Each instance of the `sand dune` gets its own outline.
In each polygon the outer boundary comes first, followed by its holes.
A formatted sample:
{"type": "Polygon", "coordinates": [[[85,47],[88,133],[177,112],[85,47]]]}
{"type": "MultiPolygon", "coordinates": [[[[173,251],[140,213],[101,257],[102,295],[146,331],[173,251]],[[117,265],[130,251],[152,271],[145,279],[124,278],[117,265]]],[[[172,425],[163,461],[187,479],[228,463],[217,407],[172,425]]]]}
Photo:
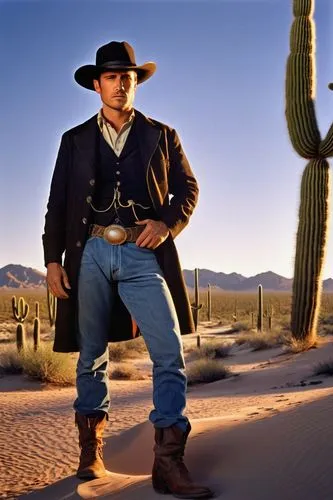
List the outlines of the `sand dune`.
{"type": "MultiPolygon", "coordinates": [[[[298,355],[285,354],[279,349],[255,353],[242,349],[227,361],[239,375],[230,379],[189,389],[187,411],[193,427],[186,452],[186,462],[193,475],[216,491],[216,498],[228,500],[326,500],[333,499],[333,476],[331,469],[333,450],[333,379],[329,377],[312,377],[313,364],[333,358],[333,339],[328,337],[320,348],[298,355]]],[[[7,497],[28,500],[57,500],[98,498],[124,500],[154,500],[162,497],[152,490],[150,479],[152,459],[153,429],[146,419],[151,406],[150,381],[143,381],[136,384],[112,383],[114,396],[110,427],[106,435],[105,461],[111,477],[83,483],[73,476],[78,459],[77,438],[71,407],[74,389],[44,390],[4,391],[0,384],[0,417],[6,414],[5,426],[0,427],[0,477],[4,477],[7,497]],[[30,494],[17,496],[29,482],[36,491],[30,494]],[[6,454],[2,443],[6,440],[11,452],[6,454]],[[10,478],[3,476],[3,471],[7,471],[10,478]],[[8,484],[14,477],[17,484],[8,484]],[[54,483],[43,488],[46,483],[54,483]]]]}
{"type": "MultiPolygon", "coordinates": [[[[331,395],[317,401],[293,409],[275,416],[243,424],[232,424],[224,419],[207,419],[193,421],[193,430],[186,454],[188,465],[195,477],[209,485],[216,491],[216,498],[228,500],[327,500],[332,499],[333,485],[333,476],[331,472],[331,464],[333,453],[333,427],[332,423],[333,399],[331,395]]],[[[150,482],[152,431],[150,423],[143,423],[108,441],[106,449],[106,466],[113,472],[110,478],[85,482],[66,480],[25,498],[38,499],[60,500],[79,498],[99,498],[116,500],[156,500],[162,497],[152,490],[150,482]]]]}

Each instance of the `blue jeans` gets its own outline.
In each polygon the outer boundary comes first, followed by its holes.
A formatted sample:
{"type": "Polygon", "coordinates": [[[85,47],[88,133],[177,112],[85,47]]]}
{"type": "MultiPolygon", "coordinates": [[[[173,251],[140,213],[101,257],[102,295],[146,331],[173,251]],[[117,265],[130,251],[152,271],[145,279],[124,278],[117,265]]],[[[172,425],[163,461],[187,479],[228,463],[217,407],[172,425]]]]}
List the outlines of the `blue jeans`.
{"type": "Polygon", "coordinates": [[[101,238],[93,237],[86,242],[81,263],[78,286],[78,313],[80,354],[77,366],[77,398],[74,403],[74,410],[85,415],[98,413],[102,411],[108,413],[110,402],[108,386],[108,333],[112,329],[111,310],[114,297],[112,282],[118,282],[118,292],[125,305],[139,326],[153,364],[153,401],[154,409],[150,412],[149,419],[157,427],[166,427],[176,424],[185,431],[188,420],[182,413],[186,404],[186,387],[187,383],[183,350],[178,320],[171,295],[153,251],[146,248],[140,248],[134,243],[127,243],[120,245],[111,245],[101,238]]]}

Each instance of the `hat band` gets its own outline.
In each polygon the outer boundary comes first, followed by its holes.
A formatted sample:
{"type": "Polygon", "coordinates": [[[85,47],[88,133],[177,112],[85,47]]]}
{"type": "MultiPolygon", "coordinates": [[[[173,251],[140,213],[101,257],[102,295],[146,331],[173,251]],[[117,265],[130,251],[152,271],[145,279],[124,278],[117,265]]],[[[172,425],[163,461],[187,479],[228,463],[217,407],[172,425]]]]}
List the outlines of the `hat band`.
{"type": "Polygon", "coordinates": [[[103,67],[133,67],[137,66],[133,63],[126,61],[119,61],[115,60],[117,61],[112,61],[106,62],[98,66],[103,67]]]}

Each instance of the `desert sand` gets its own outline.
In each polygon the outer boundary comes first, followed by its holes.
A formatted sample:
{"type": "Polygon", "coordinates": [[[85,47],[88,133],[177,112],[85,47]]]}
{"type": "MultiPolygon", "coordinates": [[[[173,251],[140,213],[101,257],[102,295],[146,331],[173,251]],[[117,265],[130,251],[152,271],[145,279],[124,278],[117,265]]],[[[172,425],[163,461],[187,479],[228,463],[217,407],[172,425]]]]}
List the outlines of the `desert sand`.
{"type": "MultiPolygon", "coordinates": [[[[333,475],[331,470],[333,453],[333,377],[312,376],[313,368],[317,363],[333,360],[333,337],[327,337],[321,340],[318,348],[299,354],[289,354],[278,348],[255,352],[245,348],[237,348],[225,362],[236,375],[221,381],[189,388],[186,413],[191,420],[193,428],[186,451],[186,462],[192,474],[197,480],[210,486],[216,493],[216,498],[228,500],[327,500],[333,499],[333,475]]],[[[75,428],[72,405],[75,395],[75,388],[50,388],[15,376],[0,378],[0,498],[32,500],[57,500],[98,498],[124,500],[150,500],[163,498],[151,489],[150,474],[153,457],[153,429],[147,419],[151,406],[151,380],[132,382],[110,381],[112,406],[104,451],[106,465],[111,474],[109,478],[85,482],[76,479],[74,475],[78,461],[77,432],[75,428]]]]}

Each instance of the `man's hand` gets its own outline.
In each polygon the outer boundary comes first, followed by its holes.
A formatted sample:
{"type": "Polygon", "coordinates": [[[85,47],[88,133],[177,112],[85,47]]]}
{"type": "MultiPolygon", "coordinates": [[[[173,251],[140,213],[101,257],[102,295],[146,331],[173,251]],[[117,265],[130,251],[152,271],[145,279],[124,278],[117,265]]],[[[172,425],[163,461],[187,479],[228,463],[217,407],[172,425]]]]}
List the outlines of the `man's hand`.
{"type": "Polygon", "coordinates": [[[55,297],[64,299],[69,297],[65,290],[64,291],[63,285],[64,283],[65,288],[69,289],[71,288],[69,282],[67,274],[65,270],[59,263],[54,262],[47,265],[47,282],[50,289],[52,293],[55,297]]]}
{"type": "Polygon", "coordinates": [[[169,230],[165,223],[161,221],[157,221],[149,219],[147,219],[140,221],[136,221],[136,225],[147,225],[143,231],[139,236],[136,241],[136,245],[140,247],[144,247],[154,249],[158,247],[162,243],[166,240],[169,234],[169,230]]]}

